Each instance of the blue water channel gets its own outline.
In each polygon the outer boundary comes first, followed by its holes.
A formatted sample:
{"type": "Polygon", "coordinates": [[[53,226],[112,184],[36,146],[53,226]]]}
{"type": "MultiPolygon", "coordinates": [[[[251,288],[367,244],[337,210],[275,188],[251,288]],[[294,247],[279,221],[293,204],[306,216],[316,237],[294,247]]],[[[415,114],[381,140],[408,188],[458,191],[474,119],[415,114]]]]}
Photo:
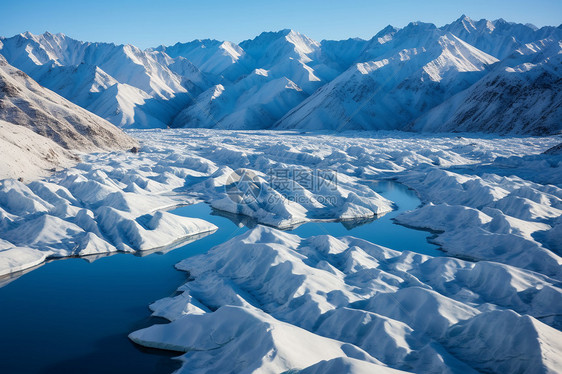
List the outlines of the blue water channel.
{"type": "MultiPolygon", "coordinates": [[[[0,290],[0,373],[147,373],[170,373],[180,366],[178,361],[171,359],[175,353],[144,349],[130,342],[127,337],[131,331],[164,321],[150,316],[148,305],[154,301],[172,294],[186,279],[186,273],[175,270],[174,265],[185,258],[206,252],[211,248],[247,230],[256,224],[251,219],[215,212],[205,202],[173,209],[172,213],[184,216],[202,218],[220,227],[216,232],[166,253],[154,253],[141,256],[123,253],[100,257],[72,258],[52,261],[16,278],[0,280],[4,285],[0,290]]],[[[430,233],[395,224],[392,219],[402,212],[416,208],[420,203],[414,192],[399,184],[391,182],[378,182],[372,188],[397,204],[396,210],[377,219],[357,222],[311,222],[288,231],[303,237],[327,234],[338,236],[352,235],[397,250],[407,250],[436,256],[443,255],[436,246],[427,241],[430,233]]]]}

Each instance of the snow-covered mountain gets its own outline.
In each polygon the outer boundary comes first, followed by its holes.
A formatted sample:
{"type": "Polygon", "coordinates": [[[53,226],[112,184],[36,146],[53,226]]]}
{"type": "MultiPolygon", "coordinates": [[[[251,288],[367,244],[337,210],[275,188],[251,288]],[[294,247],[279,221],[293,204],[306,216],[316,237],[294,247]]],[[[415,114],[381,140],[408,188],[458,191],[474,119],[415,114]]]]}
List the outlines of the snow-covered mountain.
{"type": "Polygon", "coordinates": [[[493,21],[483,19],[475,21],[464,15],[455,21],[441,28],[443,30],[452,33],[481,50],[499,59],[506,58],[525,44],[547,38],[553,38],[558,39],[562,38],[562,27],[557,28],[548,26],[539,29],[530,24],[525,24],[511,23],[501,19],[493,21]]]}
{"type": "Polygon", "coordinates": [[[541,135],[562,131],[562,41],[548,39],[523,46],[497,66],[493,71],[468,89],[449,99],[420,118],[412,125],[412,130],[445,132],[456,131],[474,131],[541,135]]]}
{"type": "Polygon", "coordinates": [[[165,127],[171,119],[173,115],[189,102],[190,97],[199,93],[208,85],[207,80],[197,68],[184,58],[173,59],[164,53],[156,51],[143,51],[131,45],[117,45],[106,43],[86,43],[77,41],[62,34],[50,34],[34,35],[29,32],[0,40],[0,53],[14,66],[27,73],[42,85],[55,91],[72,101],[121,127],[165,127]]]}
{"type": "Polygon", "coordinates": [[[372,60],[354,65],[331,82],[323,87],[288,114],[277,124],[278,128],[323,129],[341,130],[360,129],[399,129],[426,111],[439,104],[456,93],[467,88],[485,74],[489,66],[497,62],[495,58],[473,47],[452,34],[439,30],[433,24],[413,23],[396,32],[389,32],[386,38],[374,39],[363,53],[364,57],[372,60]]]}
{"type": "Polygon", "coordinates": [[[253,63],[255,68],[261,68],[270,71],[273,76],[277,77],[284,76],[293,81],[310,94],[324,83],[335,76],[337,72],[325,65],[320,61],[321,52],[320,43],[304,35],[293,30],[286,29],[278,32],[265,32],[251,40],[244,41],[240,45],[246,52],[248,63],[253,63]]]}
{"type": "Polygon", "coordinates": [[[0,55],[0,119],[18,125],[26,127],[41,135],[51,139],[66,149],[73,149],[83,151],[93,151],[103,149],[123,149],[136,145],[136,141],[131,138],[110,123],[74,104],[53,92],[41,86],[23,72],[8,64],[4,58],[0,55]]]}
{"type": "Polygon", "coordinates": [[[139,144],[110,123],[41,86],[23,72],[13,67],[0,54],[0,144],[2,151],[2,165],[0,169],[0,178],[19,178],[30,179],[45,175],[47,170],[59,167],[65,167],[78,160],[68,149],[82,152],[119,149],[127,149],[139,144]]]}
{"type": "Polygon", "coordinates": [[[221,84],[215,85],[197,97],[194,103],[181,112],[175,119],[172,125],[174,127],[198,127],[228,129],[251,129],[268,128],[292,108],[304,100],[308,95],[296,84],[286,77],[277,78],[270,76],[268,71],[263,69],[257,69],[234,84],[226,87],[221,84]]]}
{"type": "MultiPolygon", "coordinates": [[[[513,68],[509,76],[512,82],[529,80],[530,75],[512,56],[547,39],[556,42],[562,40],[562,26],[541,28],[499,20],[473,20],[463,15],[458,20],[439,28],[432,24],[412,23],[401,29],[389,25],[368,40],[358,39],[319,42],[293,30],[266,32],[240,43],[207,39],[141,50],[131,45],[80,42],[61,34],[34,35],[27,33],[0,39],[0,52],[11,64],[27,73],[41,84],[120,127],[198,127],[240,129],[285,128],[346,130],[350,129],[403,129],[423,127],[428,130],[455,126],[442,124],[420,125],[423,117],[431,111],[433,117],[444,102],[472,87],[471,95],[476,95],[483,78],[490,79],[502,69],[513,68]]],[[[538,77],[540,68],[550,74],[556,58],[549,58],[532,69],[538,77]]],[[[475,120],[462,127],[462,131],[483,131],[483,124],[475,120]]],[[[520,118],[533,118],[538,106],[532,110],[516,112],[520,118]]],[[[543,131],[551,133],[559,130],[543,123],[543,131]]],[[[549,119],[560,122],[557,112],[552,110],[549,119]]],[[[517,131],[536,126],[521,122],[517,131]]],[[[512,131],[506,126],[499,130],[489,126],[486,131],[512,131]]],[[[530,98],[525,105],[535,106],[530,98]]],[[[506,89],[501,95],[510,97],[506,89]]]]}
{"type": "MultiPolygon", "coordinates": [[[[208,89],[176,117],[172,125],[174,127],[197,127],[239,129],[249,129],[268,128],[325,83],[337,76],[338,72],[322,62],[320,43],[292,30],[283,30],[278,32],[264,32],[254,39],[242,42],[238,48],[239,58],[221,72],[223,78],[222,82],[208,89]]],[[[222,45],[217,46],[208,41],[206,44],[220,49],[222,45]]]]}
{"type": "Polygon", "coordinates": [[[234,43],[227,41],[223,42],[216,40],[207,39],[203,40],[196,40],[186,43],[177,43],[171,47],[159,46],[153,50],[164,52],[173,58],[183,57],[193,63],[197,68],[203,72],[212,74],[219,75],[225,70],[237,62],[245,53],[241,47],[234,43]]]}

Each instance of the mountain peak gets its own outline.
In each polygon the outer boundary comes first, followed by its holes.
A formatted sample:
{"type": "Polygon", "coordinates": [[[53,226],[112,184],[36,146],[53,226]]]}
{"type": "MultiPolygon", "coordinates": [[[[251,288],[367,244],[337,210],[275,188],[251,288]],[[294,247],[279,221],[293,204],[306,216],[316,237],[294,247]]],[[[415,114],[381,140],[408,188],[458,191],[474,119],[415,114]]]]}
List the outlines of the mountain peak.
{"type": "Polygon", "coordinates": [[[290,34],[297,34],[299,33],[292,29],[283,29],[279,31],[279,33],[284,35],[286,36],[290,34]]]}
{"type": "Polygon", "coordinates": [[[288,29],[280,29],[282,30],[274,31],[264,31],[254,38],[254,40],[259,38],[263,38],[267,37],[272,38],[279,37],[283,37],[287,35],[294,30],[288,29]]]}
{"type": "Polygon", "coordinates": [[[255,55],[254,57],[265,55],[267,49],[274,48],[287,48],[282,45],[288,46],[293,45],[289,47],[296,51],[298,55],[311,53],[320,46],[319,43],[310,38],[305,35],[291,29],[282,29],[284,30],[277,31],[263,32],[253,39],[244,41],[240,43],[240,47],[249,53],[255,55]]]}
{"type": "Polygon", "coordinates": [[[261,33],[257,36],[255,38],[246,40],[240,43],[241,45],[248,42],[253,41],[271,41],[283,38],[298,37],[306,37],[306,36],[292,29],[283,29],[276,31],[265,31],[261,33]]]}
{"type": "Polygon", "coordinates": [[[58,37],[59,38],[66,38],[66,35],[62,33],[54,33],[54,34],[48,31],[45,31],[42,35],[43,37],[48,38],[58,37]]]}
{"type": "Polygon", "coordinates": [[[425,31],[437,29],[437,27],[432,23],[428,23],[417,21],[410,23],[400,31],[414,31],[418,32],[421,31],[425,31]]]}
{"type": "Polygon", "coordinates": [[[413,36],[419,37],[424,34],[429,35],[433,33],[438,30],[436,26],[432,23],[416,22],[411,22],[405,27],[397,31],[396,34],[398,37],[398,33],[402,37],[415,37],[413,36]]]}
{"type": "Polygon", "coordinates": [[[391,25],[387,25],[387,26],[378,32],[375,36],[375,38],[377,38],[385,36],[392,33],[394,33],[399,30],[398,29],[391,25]]]}
{"type": "Polygon", "coordinates": [[[505,25],[509,24],[505,19],[501,18],[495,20],[494,19],[493,24],[497,26],[498,25],[505,25]]]}

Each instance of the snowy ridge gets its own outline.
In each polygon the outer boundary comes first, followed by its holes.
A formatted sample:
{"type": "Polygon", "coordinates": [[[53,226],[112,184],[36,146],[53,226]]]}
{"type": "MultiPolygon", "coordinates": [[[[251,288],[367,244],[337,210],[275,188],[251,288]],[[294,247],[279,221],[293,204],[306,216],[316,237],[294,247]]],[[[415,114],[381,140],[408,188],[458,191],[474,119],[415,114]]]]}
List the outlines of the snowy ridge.
{"type": "Polygon", "coordinates": [[[105,43],[85,43],[74,40],[62,34],[52,34],[34,35],[29,32],[2,40],[1,52],[11,64],[27,73],[44,86],[58,92],[67,98],[119,126],[126,127],[164,127],[171,121],[171,116],[189,101],[189,96],[199,93],[209,83],[198,69],[185,59],[173,59],[159,51],[143,51],[132,45],[117,45],[105,43]],[[145,109],[145,102],[148,98],[152,102],[145,109]],[[119,90],[118,85],[129,88],[119,90]],[[75,87],[68,87],[69,82],[75,87]]]}
{"type": "Polygon", "coordinates": [[[473,131],[507,133],[513,132],[539,135],[560,132],[562,128],[562,69],[562,41],[547,39],[523,46],[503,61],[491,72],[471,87],[441,104],[421,117],[412,124],[411,129],[418,131],[434,131],[438,132],[459,131],[473,131]]]}
{"type": "Polygon", "coordinates": [[[547,38],[561,39],[562,35],[562,29],[559,27],[546,26],[538,30],[535,26],[507,22],[503,19],[499,19],[494,21],[483,19],[476,21],[471,19],[464,14],[457,20],[441,28],[449,33],[450,32],[481,50],[494,56],[499,59],[503,59],[507,57],[516,50],[528,43],[547,38]]]}
{"type": "Polygon", "coordinates": [[[423,24],[411,24],[393,35],[392,40],[371,48],[370,54],[377,56],[377,60],[356,64],[317,92],[278,122],[276,128],[324,129],[328,128],[337,131],[355,129],[371,130],[375,129],[398,129],[453,94],[467,87],[485,74],[487,67],[498,60],[477,50],[451,34],[442,35],[433,25],[423,24]],[[423,48],[413,47],[421,44],[416,39],[412,40],[413,34],[418,38],[423,37],[423,48]]]}
{"type": "Polygon", "coordinates": [[[218,75],[237,62],[245,53],[243,49],[234,43],[226,41],[222,42],[215,40],[205,39],[207,40],[197,40],[187,43],[177,43],[170,47],[160,46],[154,50],[164,52],[173,58],[179,57],[183,57],[193,63],[197,68],[203,72],[218,75]]]}
{"type": "MultiPolygon", "coordinates": [[[[349,129],[418,129],[421,125],[407,127],[425,114],[435,118],[435,124],[423,125],[425,132],[450,127],[464,131],[482,131],[508,133],[538,133],[537,126],[531,122],[542,109],[541,103],[550,100],[554,106],[560,107],[559,97],[538,97],[550,93],[538,82],[532,88],[539,93],[517,106],[519,113],[504,112],[505,124],[490,123],[487,118],[459,114],[452,125],[445,116],[451,111],[450,97],[460,92],[467,97],[475,94],[467,90],[489,92],[485,82],[475,84],[482,76],[494,82],[499,78],[489,67],[500,60],[503,66],[514,66],[510,56],[527,45],[548,39],[558,43],[562,38],[561,27],[537,27],[498,20],[473,20],[464,16],[440,28],[428,23],[414,22],[401,29],[389,25],[368,40],[355,39],[318,42],[294,30],[266,32],[239,44],[207,39],[142,50],[130,45],[79,42],[61,34],[22,34],[0,40],[0,52],[11,64],[24,71],[44,86],[121,127],[198,127],[232,129],[290,128],[344,130],[349,129]],[[219,101],[207,92],[220,86],[225,93],[219,101]],[[512,129],[508,124],[515,120],[521,122],[512,129]],[[438,105],[446,102],[446,109],[438,105]]],[[[540,131],[544,133],[556,133],[559,113],[555,112],[547,116],[540,131]]],[[[515,68],[509,80],[520,84],[531,79],[527,71],[515,68]]],[[[557,59],[548,59],[535,69],[536,75],[558,64],[557,59]]],[[[510,83],[495,85],[496,95],[511,96],[510,83]]],[[[557,79],[550,83],[556,92],[557,79]]]]}
{"type": "Polygon", "coordinates": [[[418,372],[476,372],[472,369],[497,372],[504,370],[523,372],[536,370],[553,371],[560,363],[562,333],[530,316],[524,316],[494,304],[497,294],[509,296],[532,294],[530,304],[544,308],[536,316],[556,314],[562,306],[562,290],[547,278],[537,278],[533,273],[513,270],[503,264],[483,263],[473,264],[455,259],[433,258],[407,252],[402,253],[349,237],[336,239],[327,235],[304,239],[269,228],[259,227],[212,250],[208,254],[184,260],[177,268],[188,271],[193,280],[180,287],[181,295],[160,301],[152,307],[156,315],[165,315],[172,323],[154,326],[130,334],[133,341],[146,346],[189,352],[182,357],[184,372],[206,372],[210,361],[216,371],[226,371],[234,362],[238,372],[281,372],[291,369],[304,369],[316,361],[333,359],[332,338],[347,345],[337,356],[358,358],[371,363],[375,359],[395,369],[418,372]],[[310,332],[317,336],[313,351],[305,355],[307,345],[293,351],[292,357],[283,351],[287,347],[294,347],[297,341],[308,341],[310,332]],[[503,341],[493,336],[508,336],[511,329],[524,336],[536,336],[521,346],[520,340],[503,341]],[[474,283],[473,279],[491,279],[495,295],[474,283]],[[249,339],[263,343],[253,345],[259,349],[244,350],[242,360],[239,351],[249,339]],[[542,304],[543,292],[558,295],[547,304],[542,304]],[[481,356],[483,347],[495,354],[481,356]],[[265,332],[273,344],[263,342],[265,332]],[[482,331],[475,342],[473,331],[482,331]],[[286,342],[281,335],[297,340],[286,342]],[[206,339],[210,335],[214,336],[213,342],[206,339]],[[215,292],[209,292],[211,284],[215,292]]]}

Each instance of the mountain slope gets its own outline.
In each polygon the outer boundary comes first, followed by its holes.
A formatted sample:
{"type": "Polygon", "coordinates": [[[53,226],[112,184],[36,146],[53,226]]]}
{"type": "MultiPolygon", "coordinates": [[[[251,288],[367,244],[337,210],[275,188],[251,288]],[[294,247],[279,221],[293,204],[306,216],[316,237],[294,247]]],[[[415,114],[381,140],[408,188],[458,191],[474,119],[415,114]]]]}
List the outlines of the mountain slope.
{"type": "Polygon", "coordinates": [[[227,129],[251,129],[268,128],[285,114],[289,110],[304,100],[307,96],[300,87],[286,77],[276,78],[271,77],[268,71],[261,69],[256,70],[235,84],[226,87],[220,84],[212,87],[197,98],[194,103],[184,110],[174,119],[173,127],[197,127],[227,129]]]}
{"type": "Polygon", "coordinates": [[[275,127],[283,128],[349,130],[354,129],[398,129],[454,94],[466,88],[484,75],[489,66],[498,60],[473,47],[449,33],[444,33],[431,24],[412,23],[394,34],[390,33],[388,38],[374,43],[364,52],[364,56],[376,57],[371,61],[357,64],[323,87],[280,120],[275,127]]]}
{"type": "Polygon", "coordinates": [[[562,29],[549,26],[538,29],[533,26],[507,22],[502,19],[492,21],[484,19],[475,21],[464,15],[449,25],[442,27],[443,31],[450,32],[479,49],[499,59],[504,59],[523,46],[524,44],[551,37],[559,39],[562,38],[562,29]]]}
{"type": "Polygon", "coordinates": [[[25,33],[9,38],[0,40],[0,51],[11,64],[30,75],[42,85],[59,93],[68,99],[122,127],[165,127],[177,112],[188,103],[191,97],[198,94],[209,85],[207,78],[192,64],[184,58],[173,59],[164,53],[157,51],[143,51],[131,45],[117,45],[106,43],[87,43],[74,40],[62,34],[49,34],[36,35],[25,33]],[[103,96],[104,103],[100,105],[100,96],[103,96]]]}
{"type": "Polygon", "coordinates": [[[437,131],[441,132],[458,131],[474,131],[542,135],[562,132],[562,42],[549,39],[525,45],[504,61],[492,72],[471,87],[441,104],[414,122],[410,129],[417,131],[437,131]]]}
{"type": "Polygon", "coordinates": [[[136,145],[136,141],[108,122],[41,86],[23,72],[8,64],[4,58],[0,55],[0,119],[15,124],[23,126],[32,130],[36,133],[51,139],[66,149],[89,151],[117,149],[126,149],[136,145]]]}
{"type": "Polygon", "coordinates": [[[71,166],[76,161],[72,154],[50,139],[40,135],[25,127],[0,120],[0,148],[2,151],[2,161],[0,164],[0,179],[4,179],[8,178],[17,179],[22,178],[25,182],[36,178],[46,176],[50,171],[71,166]]]}
{"type": "Polygon", "coordinates": [[[153,49],[156,51],[160,51],[164,52],[173,58],[182,57],[188,60],[203,72],[212,74],[219,75],[229,67],[237,62],[245,53],[242,48],[234,43],[227,41],[223,42],[216,40],[207,39],[203,40],[196,40],[186,43],[177,43],[170,47],[163,46],[153,49]]]}

